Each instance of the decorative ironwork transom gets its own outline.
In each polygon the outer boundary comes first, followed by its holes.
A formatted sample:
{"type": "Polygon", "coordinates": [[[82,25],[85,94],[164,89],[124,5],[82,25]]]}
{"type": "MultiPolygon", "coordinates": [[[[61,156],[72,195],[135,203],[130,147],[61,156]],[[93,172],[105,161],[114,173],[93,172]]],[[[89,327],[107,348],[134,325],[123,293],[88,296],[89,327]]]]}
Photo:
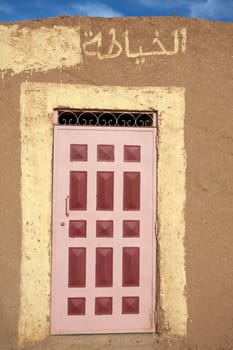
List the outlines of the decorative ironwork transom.
{"type": "Polygon", "coordinates": [[[156,127],[157,111],[153,112],[148,112],[116,111],[105,111],[83,110],[76,110],[60,109],[56,111],[55,124],[62,125],[92,126],[109,127],[156,127]]]}

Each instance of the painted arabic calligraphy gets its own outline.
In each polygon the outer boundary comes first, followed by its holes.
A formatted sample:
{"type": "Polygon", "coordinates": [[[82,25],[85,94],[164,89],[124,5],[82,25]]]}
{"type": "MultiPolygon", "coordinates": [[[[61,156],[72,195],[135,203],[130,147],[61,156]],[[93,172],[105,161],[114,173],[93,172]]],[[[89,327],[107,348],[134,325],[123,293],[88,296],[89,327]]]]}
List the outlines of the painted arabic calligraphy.
{"type": "Polygon", "coordinates": [[[141,44],[136,52],[132,52],[130,49],[130,39],[129,32],[127,29],[123,34],[124,40],[124,44],[121,44],[117,37],[116,33],[116,29],[112,28],[109,31],[109,35],[111,38],[110,44],[106,53],[102,54],[102,45],[103,35],[100,30],[94,37],[93,31],[85,32],[85,37],[91,38],[83,43],[83,53],[87,56],[96,56],[98,60],[113,59],[118,57],[124,52],[126,57],[135,59],[137,64],[145,62],[146,57],[153,56],[159,56],[163,55],[169,56],[177,54],[180,52],[186,52],[187,33],[186,28],[178,29],[173,31],[171,35],[173,39],[173,46],[171,50],[166,48],[165,47],[159,37],[159,32],[155,30],[155,35],[152,43],[153,49],[149,51],[144,51],[141,44]]]}

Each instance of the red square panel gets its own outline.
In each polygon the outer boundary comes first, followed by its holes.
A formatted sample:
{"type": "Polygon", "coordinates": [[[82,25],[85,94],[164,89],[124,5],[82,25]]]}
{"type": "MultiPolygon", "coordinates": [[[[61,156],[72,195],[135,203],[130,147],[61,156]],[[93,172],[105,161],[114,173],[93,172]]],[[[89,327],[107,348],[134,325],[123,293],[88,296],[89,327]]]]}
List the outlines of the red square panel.
{"type": "Polygon", "coordinates": [[[122,314],[138,314],[139,312],[139,297],[123,297],[122,300],[122,314]]]}
{"type": "Polygon", "coordinates": [[[127,211],[130,210],[140,210],[140,172],[124,172],[123,177],[124,175],[123,184],[123,210],[127,211]]]}
{"type": "Polygon", "coordinates": [[[99,247],[97,248],[96,249],[96,287],[112,287],[113,283],[113,248],[103,247],[99,247]]]}
{"type": "Polygon", "coordinates": [[[123,237],[139,237],[140,235],[140,221],[138,220],[124,220],[123,223],[123,237]]]}
{"type": "Polygon", "coordinates": [[[114,172],[104,172],[98,171],[97,174],[97,198],[96,209],[99,210],[113,210],[114,200],[114,172]]]}
{"type": "Polygon", "coordinates": [[[113,221],[111,220],[108,221],[104,220],[100,220],[96,221],[96,237],[113,237],[113,221]]]}
{"type": "Polygon", "coordinates": [[[69,203],[70,210],[86,210],[87,208],[87,172],[85,171],[71,171],[70,174],[70,205],[69,203]]]}
{"type": "Polygon", "coordinates": [[[70,147],[70,161],[87,161],[87,145],[85,144],[71,144],[70,147]]]}
{"type": "Polygon", "coordinates": [[[95,314],[98,315],[111,315],[112,313],[112,297],[96,297],[95,300],[95,314]]]}
{"type": "Polygon", "coordinates": [[[69,250],[69,257],[68,278],[68,286],[71,287],[85,287],[86,285],[86,248],[84,247],[70,247],[69,250]]]}
{"type": "Polygon", "coordinates": [[[138,145],[124,145],[124,161],[127,162],[140,162],[141,158],[140,151],[140,146],[138,145]]]}
{"type": "Polygon", "coordinates": [[[72,298],[68,298],[68,315],[85,315],[85,298],[84,298],[70,297],[72,298]]]}
{"type": "Polygon", "coordinates": [[[139,286],[139,267],[140,263],[139,258],[139,247],[123,247],[123,279],[122,283],[124,287],[139,286]]]}
{"type": "Polygon", "coordinates": [[[97,145],[97,161],[114,162],[114,145],[97,145]]]}
{"type": "Polygon", "coordinates": [[[86,220],[71,220],[69,223],[69,237],[86,237],[86,220]]]}

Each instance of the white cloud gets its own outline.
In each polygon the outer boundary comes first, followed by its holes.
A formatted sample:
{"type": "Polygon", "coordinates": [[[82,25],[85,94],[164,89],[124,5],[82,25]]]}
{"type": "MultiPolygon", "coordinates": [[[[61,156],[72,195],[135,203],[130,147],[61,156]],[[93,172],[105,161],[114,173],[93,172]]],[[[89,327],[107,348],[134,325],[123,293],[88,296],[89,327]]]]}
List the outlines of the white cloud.
{"type": "Polygon", "coordinates": [[[155,7],[155,1],[151,0],[139,0],[139,2],[142,6],[149,7],[155,7]]]}
{"type": "Polygon", "coordinates": [[[99,2],[89,2],[89,1],[84,4],[74,4],[70,6],[75,13],[72,14],[79,15],[98,17],[118,17],[123,15],[120,12],[116,11],[112,8],[103,3],[99,2]]]}
{"type": "Polygon", "coordinates": [[[207,0],[203,2],[192,2],[190,8],[190,16],[192,17],[196,17],[207,18],[216,20],[223,17],[228,18],[232,18],[233,8],[233,1],[231,0],[225,0],[223,3],[223,0],[207,0]]]}
{"type": "Polygon", "coordinates": [[[156,9],[172,9],[170,10],[180,7],[187,7],[190,2],[192,2],[193,1],[185,0],[178,0],[174,1],[168,0],[138,0],[139,4],[140,4],[143,6],[156,9]]]}
{"type": "Polygon", "coordinates": [[[0,1],[0,13],[3,14],[7,15],[11,14],[14,10],[14,7],[7,2],[5,1],[0,1]]]}
{"type": "Polygon", "coordinates": [[[213,5],[211,6],[212,1],[207,0],[206,2],[192,3],[190,9],[191,14],[190,12],[191,17],[203,17],[203,15],[208,14],[208,16],[213,16],[214,12],[213,5]]]}
{"type": "Polygon", "coordinates": [[[227,19],[232,20],[233,8],[233,0],[178,0],[174,1],[168,0],[137,0],[139,5],[146,7],[156,10],[162,13],[162,11],[169,11],[172,13],[173,11],[179,12],[189,17],[202,18],[217,20],[223,19],[227,19]]]}

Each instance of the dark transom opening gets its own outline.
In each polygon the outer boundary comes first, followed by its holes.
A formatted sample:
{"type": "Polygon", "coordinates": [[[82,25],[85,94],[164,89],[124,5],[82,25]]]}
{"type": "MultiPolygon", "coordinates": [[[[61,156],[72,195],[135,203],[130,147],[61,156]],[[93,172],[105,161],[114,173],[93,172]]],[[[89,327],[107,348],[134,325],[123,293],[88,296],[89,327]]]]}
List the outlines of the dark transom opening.
{"type": "Polygon", "coordinates": [[[103,111],[87,110],[57,109],[58,116],[57,121],[58,125],[74,125],[81,126],[120,127],[152,127],[156,125],[157,111],[149,112],[145,111],[141,112],[137,111],[136,112],[130,111],[111,111],[107,110],[103,111]]]}

